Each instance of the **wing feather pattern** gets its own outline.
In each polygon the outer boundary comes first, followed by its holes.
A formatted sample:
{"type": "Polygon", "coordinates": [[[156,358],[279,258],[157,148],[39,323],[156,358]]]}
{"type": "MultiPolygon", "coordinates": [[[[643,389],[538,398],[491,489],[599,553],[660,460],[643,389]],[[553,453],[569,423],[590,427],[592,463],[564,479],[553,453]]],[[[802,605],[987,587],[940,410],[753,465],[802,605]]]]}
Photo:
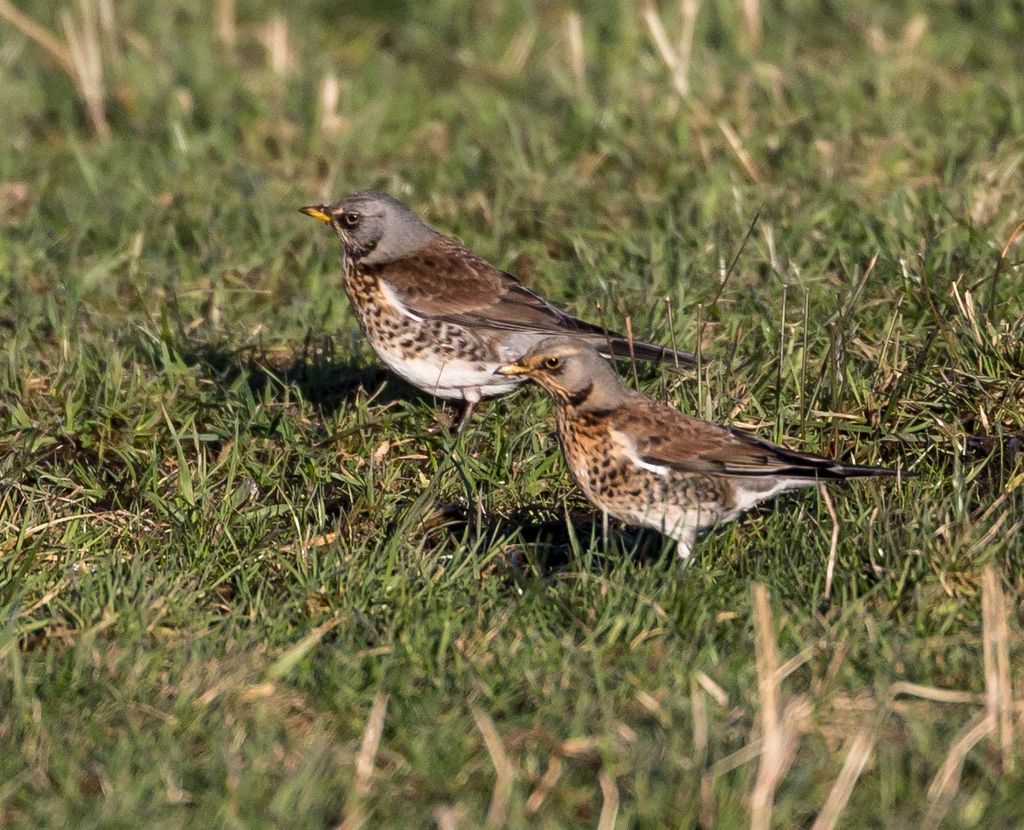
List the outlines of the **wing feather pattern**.
{"type": "Polygon", "coordinates": [[[748,434],[692,418],[668,406],[638,395],[616,418],[615,429],[633,441],[638,457],[646,464],[668,467],[680,471],[700,474],[750,478],[773,477],[819,479],[842,479],[856,477],[895,475],[895,470],[871,466],[841,464],[819,456],[795,452],[748,434]]]}
{"type": "Polygon", "coordinates": [[[412,256],[379,267],[377,276],[385,282],[408,310],[418,316],[473,328],[541,336],[580,335],[606,356],[634,357],[644,360],[691,365],[695,362],[692,354],[637,340],[630,341],[622,335],[579,319],[552,305],[511,275],[496,268],[451,238],[439,236],[437,240],[412,256]],[[424,283],[423,274],[438,274],[436,283],[424,283]]]}

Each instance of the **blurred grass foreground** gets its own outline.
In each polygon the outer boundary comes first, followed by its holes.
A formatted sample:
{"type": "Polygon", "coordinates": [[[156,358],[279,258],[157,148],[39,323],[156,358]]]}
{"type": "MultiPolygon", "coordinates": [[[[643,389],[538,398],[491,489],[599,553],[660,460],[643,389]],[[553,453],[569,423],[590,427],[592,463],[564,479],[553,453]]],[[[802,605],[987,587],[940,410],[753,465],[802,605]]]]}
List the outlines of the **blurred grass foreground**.
{"type": "Polygon", "coordinates": [[[1021,607],[1024,507],[1024,203],[1024,4],[1002,2],[770,0],[627,2],[440,2],[0,0],[0,825],[14,827],[599,827],[1020,827],[1024,819],[1024,681],[1021,607]],[[694,414],[842,460],[897,465],[916,476],[796,496],[704,538],[685,567],[659,537],[605,524],[571,486],[553,438],[551,405],[533,389],[488,405],[459,444],[434,426],[439,406],[386,375],[362,342],[341,288],[336,240],[294,209],[370,186],[384,189],[575,314],[702,354],[699,372],[629,375],[629,382],[694,414]]]}

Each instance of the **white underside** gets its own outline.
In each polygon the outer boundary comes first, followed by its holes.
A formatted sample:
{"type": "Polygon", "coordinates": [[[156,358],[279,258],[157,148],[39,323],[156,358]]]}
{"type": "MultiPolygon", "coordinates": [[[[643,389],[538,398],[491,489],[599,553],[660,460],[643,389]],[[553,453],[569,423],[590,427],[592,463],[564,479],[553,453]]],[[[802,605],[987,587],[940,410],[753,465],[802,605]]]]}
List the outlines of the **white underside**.
{"type": "Polygon", "coordinates": [[[376,349],[377,355],[393,372],[410,384],[428,393],[444,399],[476,402],[482,398],[500,395],[511,391],[517,387],[520,381],[495,375],[495,371],[500,364],[485,364],[454,359],[442,363],[422,358],[403,357],[400,352],[381,349],[376,349]]]}
{"type": "Polygon", "coordinates": [[[724,517],[721,521],[731,521],[743,513],[783,492],[817,484],[816,480],[803,478],[781,479],[770,488],[763,490],[743,489],[742,486],[738,486],[735,493],[736,505],[735,509],[724,517]]]}

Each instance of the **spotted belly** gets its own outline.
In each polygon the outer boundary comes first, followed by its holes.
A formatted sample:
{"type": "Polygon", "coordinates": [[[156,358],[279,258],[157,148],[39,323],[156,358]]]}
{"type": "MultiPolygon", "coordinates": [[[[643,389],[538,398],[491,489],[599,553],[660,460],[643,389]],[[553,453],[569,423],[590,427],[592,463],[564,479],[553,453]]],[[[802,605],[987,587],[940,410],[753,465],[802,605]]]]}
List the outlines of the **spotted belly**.
{"type": "Polygon", "coordinates": [[[563,447],[568,465],[575,480],[590,501],[609,515],[628,524],[654,529],[678,541],[680,556],[686,557],[689,553],[697,532],[722,520],[728,508],[719,489],[711,477],[680,473],[648,465],[638,465],[615,437],[614,432],[562,429],[563,447]]]}
{"type": "Polygon", "coordinates": [[[523,379],[498,376],[494,373],[501,364],[484,343],[466,328],[437,320],[424,319],[412,314],[398,304],[384,291],[373,297],[350,295],[365,337],[378,358],[403,380],[430,395],[451,400],[474,401],[511,392],[523,379]]]}

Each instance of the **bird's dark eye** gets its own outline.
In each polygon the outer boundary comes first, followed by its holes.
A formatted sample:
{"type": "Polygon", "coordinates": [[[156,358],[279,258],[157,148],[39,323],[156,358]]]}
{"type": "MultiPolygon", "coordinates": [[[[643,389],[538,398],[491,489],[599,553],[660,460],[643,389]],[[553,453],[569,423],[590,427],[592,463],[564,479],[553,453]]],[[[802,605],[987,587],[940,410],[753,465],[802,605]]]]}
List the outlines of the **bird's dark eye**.
{"type": "Polygon", "coordinates": [[[544,360],[544,367],[549,370],[558,370],[562,365],[562,358],[555,356],[550,356],[544,360]]]}
{"type": "Polygon", "coordinates": [[[361,214],[354,211],[346,211],[341,214],[339,218],[342,225],[352,228],[359,224],[361,220],[361,214]]]}

